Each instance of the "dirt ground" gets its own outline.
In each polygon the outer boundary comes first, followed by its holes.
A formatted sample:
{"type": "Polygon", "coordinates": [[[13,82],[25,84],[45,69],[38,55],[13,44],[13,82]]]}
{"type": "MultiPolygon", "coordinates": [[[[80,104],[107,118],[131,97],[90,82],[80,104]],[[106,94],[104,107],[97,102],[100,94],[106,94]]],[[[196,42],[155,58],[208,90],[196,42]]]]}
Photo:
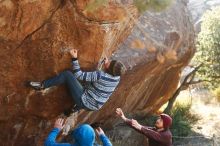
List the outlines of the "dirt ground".
{"type": "Polygon", "coordinates": [[[200,119],[197,124],[196,123],[193,127],[193,131],[195,132],[191,137],[187,138],[179,138],[177,144],[174,146],[220,146],[220,104],[216,99],[212,93],[207,90],[203,89],[193,89],[195,90],[187,91],[183,91],[178,98],[179,98],[180,103],[182,101],[192,103],[192,105],[191,112],[197,114],[200,118],[200,119]]]}

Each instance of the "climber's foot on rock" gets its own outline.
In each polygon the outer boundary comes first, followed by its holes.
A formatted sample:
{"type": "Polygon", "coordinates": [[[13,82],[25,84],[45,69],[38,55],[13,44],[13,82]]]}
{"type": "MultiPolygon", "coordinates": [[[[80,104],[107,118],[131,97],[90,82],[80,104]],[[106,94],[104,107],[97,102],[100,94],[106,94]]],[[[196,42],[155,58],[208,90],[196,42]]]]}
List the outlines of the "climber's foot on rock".
{"type": "Polygon", "coordinates": [[[79,112],[80,111],[74,108],[71,108],[66,110],[62,113],[67,117],[74,115],[75,116],[76,114],[76,117],[79,112]]]}
{"type": "Polygon", "coordinates": [[[97,122],[93,123],[90,125],[90,126],[95,129],[99,128],[97,127],[102,127],[103,123],[97,122]]]}
{"type": "Polygon", "coordinates": [[[72,111],[72,109],[66,109],[68,110],[64,110],[63,114],[67,117],[69,117],[71,115],[72,111]]]}
{"type": "Polygon", "coordinates": [[[67,124],[66,124],[63,129],[62,135],[67,136],[71,128],[71,126],[67,124]]]}
{"type": "Polygon", "coordinates": [[[65,126],[64,126],[62,135],[68,135],[71,128],[72,130],[73,126],[74,128],[76,123],[77,122],[79,110],[77,108],[77,110],[72,108],[72,112],[71,113],[66,119],[65,126]]]}
{"type": "Polygon", "coordinates": [[[36,82],[30,81],[29,84],[29,86],[36,90],[42,90],[43,88],[42,83],[40,82],[36,82]]]}

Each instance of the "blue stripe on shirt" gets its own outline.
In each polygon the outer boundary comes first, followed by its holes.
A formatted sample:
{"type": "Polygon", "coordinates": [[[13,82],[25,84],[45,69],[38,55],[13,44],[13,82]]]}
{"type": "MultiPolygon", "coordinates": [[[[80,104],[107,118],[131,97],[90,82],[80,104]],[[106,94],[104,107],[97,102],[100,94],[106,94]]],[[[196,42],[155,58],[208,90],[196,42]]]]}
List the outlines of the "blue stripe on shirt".
{"type": "Polygon", "coordinates": [[[87,77],[87,73],[85,72],[83,75],[83,80],[85,81],[87,77]]]}
{"type": "Polygon", "coordinates": [[[80,71],[80,69],[73,69],[73,74],[74,74],[80,71]]]}
{"type": "Polygon", "coordinates": [[[93,100],[89,100],[98,104],[104,105],[103,104],[106,102],[100,102],[102,101],[94,100],[95,99],[91,98],[93,96],[89,93],[88,93],[91,97],[89,97],[93,100]]]}
{"type": "Polygon", "coordinates": [[[101,80],[102,79],[106,81],[113,82],[118,82],[119,80],[118,78],[117,80],[103,76],[101,76],[101,80]]]}
{"type": "Polygon", "coordinates": [[[105,91],[98,88],[93,84],[91,84],[95,90],[96,90],[102,93],[108,94],[114,92],[112,91],[105,91]]]}
{"type": "Polygon", "coordinates": [[[85,92],[91,93],[89,94],[93,96],[92,97],[96,100],[100,100],[99,101],[105,100],[106,102],[106,98],[108,98],[111,94],[112,93],[109,94],[101,93],[95,90],[88,90],[85,92]]]}

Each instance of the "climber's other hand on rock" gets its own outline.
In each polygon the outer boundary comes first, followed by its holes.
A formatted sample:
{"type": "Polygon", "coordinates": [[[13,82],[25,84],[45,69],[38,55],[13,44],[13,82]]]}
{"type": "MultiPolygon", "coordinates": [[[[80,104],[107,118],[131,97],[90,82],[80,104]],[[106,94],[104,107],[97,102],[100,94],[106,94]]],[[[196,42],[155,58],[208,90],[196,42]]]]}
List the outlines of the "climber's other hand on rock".
{"type": "Polygon", "coordinates": [[[64,126],[64,119],[60,118],[56,120],[54,126],[54,128],[58,128],[58,129],[62,130],[64,126]]]}
{"type": "Polygon", "coordinates": [[[72,49],[70,50],[70,54],[73,58],[77,58],[78,50],[74,49],[72,49]]]}
{"type": "Polygon", "coordinates": [[[121,108],[117,108],[116,110],[116,114],[124,120],[126,119],[126,118],[121,108]]]}
{"type": "Polygon", "coordinates": [[[132,127],[137,128],[135,129],[141,130],[142,126],[143,125],[140,125],[137,121],[137,120],[132,119],[131,122],[132,127]]]}
{"type": "Polygon", "coordinates": [[[100,135],[104,135],[105,134],[103,130],[101,129],[103,128],[98,127],[96,130],[97,133],[100,137],[100,135]]]}

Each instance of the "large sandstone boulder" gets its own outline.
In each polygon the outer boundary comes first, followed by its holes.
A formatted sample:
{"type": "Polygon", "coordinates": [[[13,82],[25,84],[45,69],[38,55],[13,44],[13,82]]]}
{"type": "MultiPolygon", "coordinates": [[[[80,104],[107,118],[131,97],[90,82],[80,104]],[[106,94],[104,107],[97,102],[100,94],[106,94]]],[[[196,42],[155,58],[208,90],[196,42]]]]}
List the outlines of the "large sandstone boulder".
{"type": "Polygon", "coordinates": [[[115,107],[122,107],[125,112],[139,113],[143,113],[147,114],[155,111],[168,100],[177,87],[182,68],[186,66],[194,54],[194,34],[185,1],[178,0],[169,8],[165,11],[160,13],[150,12],[146,12],[138,19],[138,13],[136,7],[124,1],[123,5],[114,1],[110,1],[109,5],[100,7],[99,9],[91,12],[84,11],[89,0],[49,0],[45,1],[37,0],[0,0],[0,58],[1,62],[0,67],[0,130],[1,128],[0,141],[1,145],[10,146],[42,145],[44,139],[53,125],[54,119],[58,116],[66,109],[70,108],[73,103],[65,87],[56,87],[49,90],[41,91],[34,91],[26,86],[25,82],[29,80],[41,80],[55,75],[71,66],[71,59],[68,53],[63,48],[67,46],[74,47],[79,49],[79,58],[80,64],[84,70],[94,70],[102,56],[106,56],[118,59],[124,62],[128,69],[127,73],[123,76],[119,86],[104,107],[99,112],[88,112],[82,111],[79,116],[77,123],[102,121],[106,127],[112,126],[117,120],[114,115],[115,107]],[[138,27],[134,26],[138,23],[138,27]]]}

